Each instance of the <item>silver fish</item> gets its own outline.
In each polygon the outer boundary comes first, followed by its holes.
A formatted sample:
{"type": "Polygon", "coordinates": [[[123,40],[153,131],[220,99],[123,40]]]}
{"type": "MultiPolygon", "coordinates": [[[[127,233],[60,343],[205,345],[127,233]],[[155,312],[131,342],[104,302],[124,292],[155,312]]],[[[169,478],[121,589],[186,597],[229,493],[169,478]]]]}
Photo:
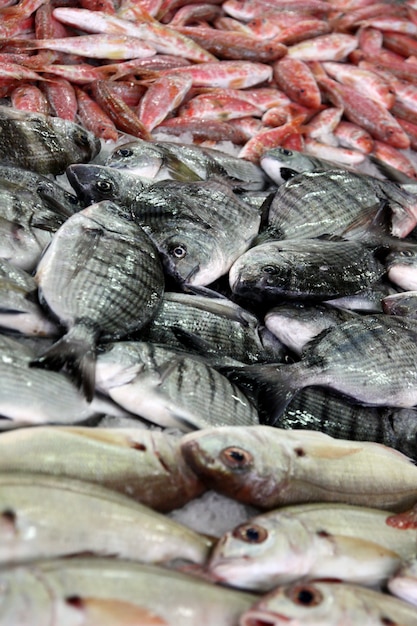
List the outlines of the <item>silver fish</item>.
{"type": "Polygon", "coordinates": [[[56,369],[66,365],[85,392],[87,399],[91,400],[94,392],[94,374],[95,346],[98,339],[117,338],[137,329],[148,321],[158,306],[164,290],[164,278],[161,263],[156,249],[149,237],[112,202],[105,201],[92,205],[68,219],[57,232],[37,267],[35,278],[38,285],[41,302],[45,304],[67,329],[67,333],[45,353],[32,362],[34,365],[56,369]]]}
{"type": "Polygon", "coordinates": [[[0,160],[2,165],[22,167],[41,174],[62,174],[69,164],[79,162],[88,162],[98,154],[101,146],[99,139],[81,126],[70,121],[56,117],[22,111],[5,106],[0,106],[0,125],[2,140],[2,150],[0,160]]]}
{"type": "Polygon", "coordinates": [[[39,426],[35,428],[24,428],[2,433],[0,437],[0,471],[52,475],[64,480],[68,478],[93,483],[124,494],[156,510],[164,512],[181,507],[204,491],[204,486],[184,461],[179,449],[179,437],[162,431],[136,428],[65,427],[39,426]]]}
{"type": "Polygon", "coordinates": [[[237,626],[240,615],[253,604],[256,598],[253,594],[224,589],[195,577],[153,565],[136,563],[108,558],[71,558],[37,562],[32,564],[5,569],[0,572],[0,585],[4,590],[3,601],[0,608],[0,626],[77,626],[81,624],[131,626],[138,624],[153,626],[237,626]]]}
{"type": "MultiPolygon", "coordinates": [[[[382,232],[386,235],[390,234],[396,237],[405,237],[416,226],[417,200],[415,195],[408,192],[394,183],[342,169],[334,169],[300,174],[279,186],[270,206],[269,215],[269,228],[273,231],[275,238],[284,239],[308,238],[331,234],[353,238],[355,234],[354,226],[360,224],[373,224],[380,214],[389,208],[387,220],[389,226],[381,225],[382,232]]],[[[372,227],[371,239],[375,237],[372,227]]],[[[362,228],[360,236],[364,236],[362,228]]]]}
{"type": "Polygon", "coordinates": [[[135,213],[135,218],[155,242],[163,258],[166,271],[179,281],[192,285],[205,286],[227,273],[234,261],[247,250],[258,233],[261,218],[258,210],[240,201],[228,184],[218,180],[184,183],[170,180],[159,182],[144,189],[140,196],[135,213]]]}
{"type": "Polygon", "coordinates": [[[353,241],[332,241],[311,239],[287,240],[281,241],[272,241],[252,247],[235,261],[229,271],[229,282],[233,293],[249,299],[274,303],[285,298],[306,298],[324,300],[354,294],[372,286],[383,276],[385,269],[362,243],[353,241]]]}
{"type": "Polygon", "coordinates": [[[239,622],[239,626],[255,626],[259,624],[266,624],[270,626],[345,626],[349,624],[365,624],[369,626],[384,626],[388,624],[406,626],[415,626],[417,618],[415,608],[409,604],[386,594],[361,586],[335,582],[316,581],[316,582],[300,582],[287,586],[279,587],[262,598],[250,609],[242,615],[239,622]]]}
{"type": "Polygon", "coordinates": [[[397,286],[406,291],[412,291],[417,289],[417,244],[411,243],[397,250],[394,250],[388,254],[385,260],[385,264],[387,268],[387,273],[389,280],[397,286]]]}
{"type": "Polygon", "coordinates": [[[307,346],[300,361],[284,367],[280,365],[274,369],[272,364],[247,365],[231,369],[233,379],[251,380],[262,385],[259,398],[261,405],[268,408],[267,422],[272,424],[282,413],[297,391],[305,387],[316,385],[328,388],[348,396],[356,402],[372,406],[386,406],[402,408],[410,408],[417,404],[417,352],[416,348],[417,322],[408,318],[380,314],[360,316],[324,331],[307,346]]]}
{"type": "Polygon", "coordinates": [[[417,291],[410,290],[408,291],[393,294],[386,296],[382,301],[382,307],[385,314],[395,315],[416,319],[417,313],[417,291]]]}
{"type": "Polygon", "coordinates": [[[343,581],[371,586],[384,583],[395,572],[403,558],[416,552],[415,529],[402,529],[388,524],[392,513],[363,506],[319,503],[286,507],[253,517],[246,522],[225,533],[214,546],[207,565],[208,570],[215,580],[236,587],[256,591],[267,591],[279,585],[294,582],[299,579],[332,578],[343,581]]]}
{"type": "Polygon", "coordinates": [[[153,423],[166,427],[172,426],[186,431],[211,425],[222,425],[233,424],[247,425],[259,423],[256,409],[240,389],[203,361],[184,352],[178,352],[149,343],[135,342],[118,342],[97,357],[96,374],[96,387],[126,409],[153,423]]]}
{"type": "Polygon", "coordinates": [[[38,474],[12,473],[0,474],[0,525],[3,531],[0,542],[0,561],[3,565],[39,559],[79,554],[86,552],[102,556],[113,556],[146,563],[162,563],[178,559],[201,564],[205,563],[212,542],[184,526],[127,497],[105,488],[88,482],[59,477],[38,474]]]}
{"type": "Polygon", "coordinates": [[[319,432],[304,430],[283,430],[266,426],[234,427],[209,428],[185,435],[182,440],[181,447],[184,458],[207,486],[227,496],[263,509],[270,509],[287,504],[296,504],[312,502],[341,502],[397,511],[409,508],[417,502],[417,468],[407,457],[392,449],[376,443],[335,439],[319,432]]]}
{"type": "Polygon", "coordinates": [[[260,164],[262,168],[266,173],[275,183],[279,185],[285,182],[297,174],[319,170],[339,169],[349,169],[345,164],[343,165],[302,152],[281,147],[277,147],[266,151],[260,158],[260,164]]]}

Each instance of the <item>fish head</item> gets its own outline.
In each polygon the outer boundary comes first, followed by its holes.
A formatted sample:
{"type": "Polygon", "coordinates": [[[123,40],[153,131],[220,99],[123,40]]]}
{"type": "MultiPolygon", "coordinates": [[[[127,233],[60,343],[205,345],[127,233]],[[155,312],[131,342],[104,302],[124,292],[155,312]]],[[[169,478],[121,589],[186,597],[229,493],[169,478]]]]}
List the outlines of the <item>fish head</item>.
{"type": "Polygon", "coordinates": [[[287,252],[283,253],[277,248],[272,248],[268,242],[251,248],[237,259],[230,269],[229,276],[229,282],[232,292],[239,296],[246,297],[252,300],[263,301],[285,291],[288,285],[293,265],[293,261],[287,252]]]}
{"type": "Polygon", "coordinates": [[[138,176],[153,180],[158,176],[165,163],[164,153],[160,148],[148,142],[144,141],[138,140],[130,142],[117,147],[110,153],[105,162],[105,165],[120,169],[124,169],[138,176]]]}
{"type": "Polygon", "coordinates": [[[144,186],[140,178],[110,167],[92,164],[74,164],[67,168],[66,173],[69,181],[79,197],[85,202],[89,203],[98,202],[102,200],[111,200],[116,203],[125,206],[130,206],[136,199],[142,190],[144,186]]]}
{"type": "Polygon", "coordinates": [[[381,301],[384,313],[391,315],[395,315],[416,318],[417,312],[417,290],[410,291],[391,294],[385,297],[381,301]]]}
{"type": "Polygon", "coordinates": [[[188,229],[182,228],[171,234],[158,238],[157,243],[165,269],[175,279],[182,284],[197,286],[206,286],[227,272],[223,251],[210,231],[199,227],[197,223],[188,229]]]}
{"type": "Polygon", "coordinates": [[[229,531],[222,536],[212,550],[207,566],[208,571],[215,580],[236,587],[249,590],[266,592],[279,584],[284,584],[292,582],[303,576],[309,569],[308,541],[312,538],[306,533],[302,523],[295,518],[284,514],[275,516],[267,514],[255,517],[229,531]]]}
{"type": "Polygon", "coordinates": [[[277,450],[270,456],[267,433],[269,427],[257,426],[241,427],[237,426],[229,427],[206,428],[186,435],[181,439],[180,450],[186,462],[206,486],[241,502],[264,508],[271,508],[277,500],[277,496],[286,485],[291,463],[290,458],[285,449],[277,450]]]}
{"type": "Polygon", "coordinates": [[[101,144],[100,139],[80,125],[70,121],[57,117],[50,117],[49,122],[58,136],[65,142],[65,148],[68,152],[70,163],[75,163],[88,162],[98,155],[101,149],[101,144]]]}
{"type": "Polygon", "coordinates": [[[411,244],[406,247],[402,247],[398,250],[391,252],[387,257],[385,263],[388,270],[387,274],[390,281],[407,291],[417,290],[417,247],[415,244],[411,244]]]}
{"type": "MultiPolygon", "coordinates": [[[[293,584],[281,586],[264,596],[240,617],[240,626],[333,626],[350,623],[361,623],[354,621],[344,621],[348,615],[343,615],[343,605],[338,605],[338,599],[332,594],[332,583],[312,582],[297,582],[293,584]]],[[[367,623],[365,612],[362,616],[364,620],[363,624],[367,623]]],[[[347,588],[345,596],[352,595],[347,588]]]]}
{"type": "Polygon", "coordinates": [[[277,184],[281,184],[287,181],[291,176],[291,171],[295,175],[304,172],[312,171],[316,167],[314,160],[307,155],[303,153],[281,147],[277,147],[267,151],[261,156],[260,163],[262,168],[271,179],[277,184]]]}

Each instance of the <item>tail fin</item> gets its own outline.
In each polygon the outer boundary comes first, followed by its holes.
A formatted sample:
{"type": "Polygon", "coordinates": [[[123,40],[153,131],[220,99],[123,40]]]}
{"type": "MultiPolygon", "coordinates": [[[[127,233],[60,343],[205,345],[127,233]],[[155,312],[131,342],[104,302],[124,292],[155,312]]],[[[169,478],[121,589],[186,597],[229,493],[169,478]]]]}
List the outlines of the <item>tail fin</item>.
{"type": "Polygon", "coordinates": [[[247,365],[240,367],[222,367],[217,369],[244,390],[255,396],[257,404],[260,422],[263,424],[274,426],[300,387],[298,383],[294,368],[297,364],[292,365],[272,364],[259,364],[255,365],[247,365]]]}
{"type": "Polygon", "coordinates": [[[95,365],[96,359],[95,348],[95,344],[98,333],[96,328],[80,323],[75,325],[61,338],[55,343],[44,353],[30,362],[30,366],[38,367],[47,369],[58,370],[64,368],[77,385],[83,391],[88,402],[92,401],[95,390],[95,365]]]}

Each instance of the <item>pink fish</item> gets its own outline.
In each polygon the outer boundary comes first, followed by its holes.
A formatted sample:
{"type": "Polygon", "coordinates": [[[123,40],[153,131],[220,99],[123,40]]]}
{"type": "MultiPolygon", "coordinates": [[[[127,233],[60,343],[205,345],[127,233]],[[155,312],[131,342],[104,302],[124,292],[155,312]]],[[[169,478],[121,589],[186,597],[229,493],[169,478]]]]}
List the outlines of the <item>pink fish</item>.
{"type": "Polygon", "coordinates": [[[26,111],[37,112],[47,115],[50,113],[48,102],[41,90],[36,85],[29,83],[22,83],[15,88],[14,88],[10,95],[12,106],[17,109],[26,111]]]}
{"type": "Polygon", "coordinates": [[[74,122],[76,117],[77,109],[77,100],[74,89],[70,82],[62,78],[57,78],[47,83],[42,87],[48,101],[50,109],[53,113],[55,115],[63,119],[66,119],[74,122]]]}
{"type": "Polygon", "coordinates": [[[320,142],[310,137],[305,137],[304,142],[304,148],[306,153],[317,157],[323,159],[350,166],[355,166],[363,162],[365,158],[365,153],[352,149],[329,145],[320,142]]]}
{"type": "Polygon", "coordinates": [[[362,152],[368,154],[372,151],[374,142],[372,136],[365,130],[356,124],[343,120],[342,119],[336,128],[335,127],[334,134],[338,141],[340,146],[347,148],[351,148],[362,152]]]}
{"type": "Polygon", "coordinates": [[[179,111],[179,116],[188,118],[224,121],[241,117],[252,116],[261,116],[261,111],[258,107],[245,100],[228,95],[221,95],[215,92],[202,94],[193,98],[181,107],[179,111]]]}
{"type": "Polygon", "coordinates": [[[273,75],[279,87],[294,101],[308,108],[316,109],[320,107],[321,103],[321,94],[314,76],[307,64],[296,58],[285,57],[273,65],[273,75]]]}
{"type": "Polygon", "coordinates": [[[378,102],[388,109],[392,108],[395,101],[395,93],[389,81],[375,73],[369,70],[346,63],[342,64],[333,62],[324,62],[322,66],[330,77],[345,85],[349,86],[363,93],[369,98],[378,102]]]}
{"type": "Polygon", "coordinates": [[[168,73],[183,73],[191,76],[194,87],[216,87],[242,89],[271,80],[272,76],[272,69],[269,65],[245,61],[222,61],[214,63],[202,63],[184,67],[180,67],[169,70],[152,73],[150,76],[156,78],[160,75],[168,73]]]}
{"type": "Polygon", "coordinates": [[[331,33],[325,35],[319,36],[312,39],[305,40],[288,48],[287,55],[292,58],[296,58],[305,61],[339,61],[345,59],[351,52],[357,48],[358,44],[358,40],[356,36],[339,33],[331,33]]]}
{"type": "Polygon", "coordinates": [[[163,121],[171,111],[175,110],[182,102],[185,96],[191,88],[192,82],[191,77],[184,74],[171,75],[167,74],[154,82],[148,89],[140,101],[138,112],[138,117],[147,129],[150,131],[163,121]]]}
{"type": "Polygon", "coordinates": [[[75,92],[77,100],[79,117],[84,127],[93,132],[95,136],[99,137],[105,140],[117,141],[118,137],[118,133],[115,125],[108,115],[103,110],[87,93],[77,86],[75,92]]]}
{"type": "Polygon", "coordinates": [[[254,137],[248,141],[239,153],[239,157],[258,163],[260,158],[265,151],[271,148],[279,146],[288,136],[296,132],[301,132],[301,125],[305,119],[305,115],[302,114],[295,117],[281,126],[263,131],[260,132],[254,137]]]}

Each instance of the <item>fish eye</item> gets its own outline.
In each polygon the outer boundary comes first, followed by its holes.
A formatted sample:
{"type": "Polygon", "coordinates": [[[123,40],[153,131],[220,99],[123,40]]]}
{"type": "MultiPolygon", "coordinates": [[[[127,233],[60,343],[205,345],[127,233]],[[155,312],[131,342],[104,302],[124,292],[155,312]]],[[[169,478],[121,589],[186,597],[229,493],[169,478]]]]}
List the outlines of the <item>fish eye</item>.
{"type": "Polygon", "coordinates": [[[178,244],[169,248],[168,253],[169,251],[169,254],[177,259],[181,259],[185,257],[187,253],[187,249],[185,245],[183,244],[178,244]]]}
{"type": "Polygon", "coordinates": [[[243,524],[233,529],[232,536],[248,543],[255,544],[263,543],[267,539],[268,535],[267,531],[264,527],[254,524],[243,524]]]}
{"type": "Polygon", "coordinates": [[[306,607],[314,607],[320,604],[323,600],[323,596],[319,589],[318,589],[312,585],[307,585],[299,584],[292,587],[286,591],[286,595],[288,596],[291,601],[298,605],[306,607]]]}
{"type": "Polygon", "coordinates": [[[89,145],[89,140],[88,136],[85,132],[81,131],[74,133],[74,140],[77,145],[82,146],[84,147],[89,145]]]}
{"type": "Polygon", "coordinates": [[[121,148],[114,152],[116,153],[113,154],[123,157],[128,157],[132,155],[133,153],[134,152],[130,149],[126,148],[121,148]]]}
{"type": "Polygon", "coordinates": [[[414,256],[414,252],[411,250],[404,250],[400,251],[400,253],[401,256],[410,257],[414,256]]]}
{"type": "Polygon", "coordinates": [[[105,181],[104,180],[100,181],[97,181],[95,184],[96,189],[100,192],[103,193],[108,193],[112,191],[113,189],[113,185],[109,181],[105,181]]]}
{"type": "Polygon", "coordinates": [[[290,157],[293,156],[293,152],[290,150],[284,148],[280,148],[280,151],[282,155],[290,157]]]}
{"type": "Polygon", "coordinates": [[[224,449],[220,452],[220,457],[224,464],[231,469],[248,469],[252,463],[253,459],[252,455],[244,449],[232,446],[224,449]]]}
{"type": "Polygon", "coordinates": [[[262,267],[262,272],[267,274],[272,275],[277,273],[277,268],[272,265],[267,265],[262,267]]]}

